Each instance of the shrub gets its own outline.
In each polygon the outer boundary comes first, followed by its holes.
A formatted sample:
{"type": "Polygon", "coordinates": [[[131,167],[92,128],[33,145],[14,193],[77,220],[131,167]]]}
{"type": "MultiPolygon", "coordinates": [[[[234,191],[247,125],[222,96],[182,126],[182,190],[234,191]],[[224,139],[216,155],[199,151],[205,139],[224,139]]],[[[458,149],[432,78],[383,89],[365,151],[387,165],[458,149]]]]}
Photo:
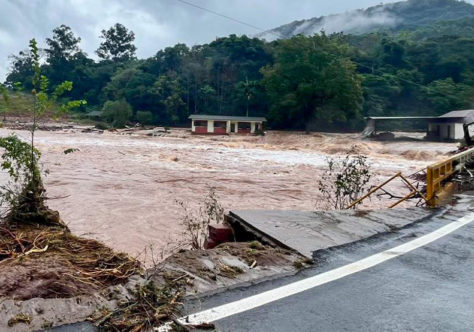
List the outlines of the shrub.
{"type": "Polygon", "coordinates": [[[129,121],[133,114],[131,105],[124,100],[119,100],[115,101],[106,101],[102,109],[104,118],[114,126],[119,128],[124,126],[129,121]]]}
{"type": "Polygon", "coordinates": [[[219,202],[214,188],[211,187],[207,196],[202,204],[197,211],[190,208],[188,205],[181,201],[176,201],[182,210],[182,216],[181,225],[184,229],[183,234],[184,241],[182,246],[188,246],[194,249],[203,249],[208,238],[208,225],[215,223],[222,223],[224,219],[224,209],[219,202]]]}
{"type": "Polygon", "coordinates": [[[4,150],[1,157],[1,169],[5,171],[9,174],[10,180],[8,183],[0,187],[0,204],[4,210],[2,214],[7,214],[15,220],[21,209],[24,212],[34,212],[31,210],[43,207],[44,193],[40,171],[38,167],[38,161],[40,157],[40,152],[35,148],[32,149],[31,145],[23,141],[14,134],[6,137],[0,138],[0,147],[4,150]]]}
{"type": "Polygon", "coordinates": [[[337,159],[333,158],[328,158],[328,167],[325,173],[318,182],[318,190],[325,199],[318,202],[323,202],[323,208],[344,209],[359,198],[369,190],[369,183],[371,176],[370,167],[367,161],[367,157],[361,154],[353,147],[344,158],[337,159]]]}
{"type": "Polygon", "coordinates": [[[143,125],[148,125],[152,124],[153,120],[153,116],[151,112],[149,111],[138,111],[136,115],[136,118],[139,123],[143,125]]]}

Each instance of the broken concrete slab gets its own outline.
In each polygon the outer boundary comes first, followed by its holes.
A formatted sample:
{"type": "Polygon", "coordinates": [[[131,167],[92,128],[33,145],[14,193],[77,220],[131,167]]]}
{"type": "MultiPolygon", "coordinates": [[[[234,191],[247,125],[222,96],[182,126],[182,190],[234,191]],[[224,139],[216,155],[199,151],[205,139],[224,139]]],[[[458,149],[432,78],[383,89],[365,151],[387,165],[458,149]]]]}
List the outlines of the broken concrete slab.
{"type": "Polygon", "coordinates": [[[313,257],[314,252],[351,243],[365,239],[375,235],[392,231],[422,220],[432,215],[435,210],[422,208],[407,208],[409,209],[364,210],[316,211],[238,210],[231,211],[227,217],[227,221],[237,230],[244,230],[253,234],[259,240],[272,245],[294,250],[309,258],[313,257]]]}

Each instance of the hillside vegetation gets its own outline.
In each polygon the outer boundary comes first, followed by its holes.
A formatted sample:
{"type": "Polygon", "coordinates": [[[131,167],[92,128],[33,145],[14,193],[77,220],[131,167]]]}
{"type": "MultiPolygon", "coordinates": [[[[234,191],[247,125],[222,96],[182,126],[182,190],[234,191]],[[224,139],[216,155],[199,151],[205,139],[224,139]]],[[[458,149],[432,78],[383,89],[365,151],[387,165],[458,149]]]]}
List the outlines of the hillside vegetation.
{"type": "MultiPolygon", "coordinates": [[[[20,118],[24,117],[31,118],[31,112],[34,102],[33,97],[31,94],[24,92],[11,91],[9,94],[9,98],[8,102],[1,98],[0,99],[0,122],[6,117],[20,118]]],[[[49,117],[51,117],[53,112],[57,107],[55,106],[51,106],[54,108],[50,109],[48,108],[46,112],[49,117]]]]}
{"type": "MultiPolygon", "coordinates": [[[[195,113],[266,116],[272,128],[335,130],[333,129],[359,129],[363,124],[363,117],[369,115],[437,115],[451,110],[474,107],[474,6],[456,0],[412,0],[407,2],[374,7],[361,12],[372,15],[381,11],[403,15],[404,21],[396,26],[386,24],[374,28],[374,32],[360,34],[324,33],[308,36],[300,35],[287,39],[269,42],[256,38],[232,35],[201,45],[190,47],[180,44],[160,50],[152,57],[143,60],[135,58],[134,33],[118,23],[103,33],[103,43],[97,47],[100,61],[94,61],[79,48],[79,40],[65,24],[57,28],[46,42],[46,61],[42,69],[50,79],[51,89],[65,80],[74,82],[74,89],[65,98],[88,100],[87,108],[82,107],[81,112],[103,109],[107,121],[117,125],[136,120],[150,124],[173,125],[185,124],[189,115],[195,113]]],[[[27,52],[22,52],[13,58],[12,69],[5,82],[10,87],[20,81],[24,91],[31,90],[31,55],[27,52]]]]}
{"type": "Polygon", "coordinates": [[[336,33],[343,32],[346,34],[363,34],[383,31],[389,33],[396,33],[405,30],[410,30],[427,25],[442,21],[458,20],[465,18],[474,18],[474,6],[463,1],[451,0],[410,0],[387,4],[382,4],[363,10],[362,9],[339,14],[312,18],[293,22],[256,35],[267,40],[284,39],[290,38],[298,34],[303,34],[309,36],[315,33],[320,33],[323,29],[327,33],[336,33]]]}

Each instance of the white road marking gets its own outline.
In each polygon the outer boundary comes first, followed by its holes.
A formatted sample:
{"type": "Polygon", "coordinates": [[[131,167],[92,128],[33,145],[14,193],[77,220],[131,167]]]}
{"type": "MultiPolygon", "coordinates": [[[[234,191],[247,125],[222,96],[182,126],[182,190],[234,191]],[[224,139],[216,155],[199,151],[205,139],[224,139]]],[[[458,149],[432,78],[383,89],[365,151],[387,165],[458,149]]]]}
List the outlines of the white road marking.
{"type": "Polygon", "coordinates": [[[212,322],[259,307],[264,305],[305,291],[310,289],[370,268],[419,248],[441,238],[466,225],[474,221],[474,213],[469,214],[430,233],[391,249],[384,251],[347,265],[286,285],[249,297],[190,315],[179,319],[182,324],[188,324],[195,325],[212,322]]]}

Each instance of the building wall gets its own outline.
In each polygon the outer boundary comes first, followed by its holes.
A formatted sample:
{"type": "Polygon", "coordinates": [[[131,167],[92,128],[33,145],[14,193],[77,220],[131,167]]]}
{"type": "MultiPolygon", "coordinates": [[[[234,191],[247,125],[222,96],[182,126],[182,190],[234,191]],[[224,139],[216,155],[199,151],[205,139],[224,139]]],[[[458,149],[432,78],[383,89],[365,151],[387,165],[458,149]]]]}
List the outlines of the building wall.
{"type": "Polygon", "coordinates": [[[227,134],[226,128],[218,127],[214,127],[214,134],[227,134]]]}
{"type": "Polygon", "coordinates": [[[224,134],[236,133],[243,134],[253,134],[258,130],[262,130],[263,126],[262,122],[254,122],[250,121],[248,122],[226,121],[217,121],[220,122],[216,125],[214,120],[202,120],[198,121],[196,120],[192,120],[191,125],[191,129],[192,133],[199,134],[217,134],[215,135],[224,134]],[[226,122],[225,127],[218,124],[221,122],[226,122]],[[241,124],[244,123],[246,128],[239,127],[239,124],[241,124]]]}
{"type": "Polygon", "coordinates": [[[193,132],[193,133],[200,134],[206,134],[208,133],[207,128],[208,127],[196,126],[194,131],[193,132]]]}
{"type": "Polygon", "coordinates": [[[207,132],[210,133],[214,133],[214,121],[212,120],[208,120],[207,125],[207,132]]]}
{"type": "MultiPolygon", "coordinates": [[[[429,123],[428,127],[428,131],[433,135],[438,132],[438,125],[439,127],[439,137],[437,138],[444,139],[450,139],[459,140],[464,138],[463,125],[462,123],[429,123]]],[[[474,132],[474,127],[472,131],[474,132]]]]}
{"type": "Polygon", "coordinates": [[[462,123],[455,123],[454,126],[454,139],[462,139],[464,138],[464,134],[463,125],[462,123]]]}

